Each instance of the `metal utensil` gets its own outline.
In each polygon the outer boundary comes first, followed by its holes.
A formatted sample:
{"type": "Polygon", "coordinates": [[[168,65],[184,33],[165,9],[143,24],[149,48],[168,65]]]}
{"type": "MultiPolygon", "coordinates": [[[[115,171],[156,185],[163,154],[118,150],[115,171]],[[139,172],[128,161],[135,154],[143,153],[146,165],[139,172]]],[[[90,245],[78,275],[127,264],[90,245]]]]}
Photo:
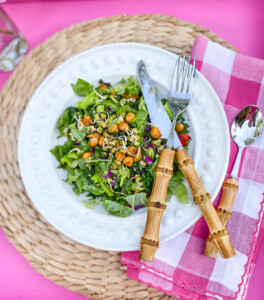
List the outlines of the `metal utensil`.
{"type": "MultiPolygon", "coordinates": [[[[142,93],[144,96],[148,111],[151,119],[151,123],[158,127],[162,135],[161,138],[166,139],[168,138],[171,131],[171,121],[158,95],[157,90],[152,82],[148,73],[145,65],[142,60],[137,63],[137,77],[141,87],[142,93]]],[[[177,136],[174,130],[174,147],[182,146],[177,136]]]]}
{"type": "MultiPolygon", "coordinates": [[[[180,57],[178,57],[176,64],[175,70],[172,81],[170,93],[169,98],[169,105],[173,113],[173,119],[171,127],[170,134],[167,141],[167,147],[173,147],[173,138],[175,131],[176,121],[179,115],[186,110],[190,102],[192,90],[191,87],[192,80],[195,76],[196,64],[195,58],[194,60],[191,72],[190,69],[190,56],[187,63],[187,67],[185,63],[185,57],[184,57],[180,68],[180,57]]],[[[176,150],[177,152],[177,147],[176,150]]]]}
{"type": "MultiPolygon", "coordinates": [[[[239,150],[238,151],[237,157],[231,173],[231,178],[227,178],[224,182],[222,186],[222,194],[220,202],[217,211],[220,218],[225,226],[231,217],[233,202],[238,189],[238,174],[242,153],[244,148],[250,145],[255,142],[258,138],[262,130],[263,124],[263,118],[260,110],[256,105],[251,105],[242,109],[236,117],[233,122],[231,126],[231,135],[234,141],[237,145],[239,150]]],[[[205,255],[212,258],[216,259],[218,254],[218,250],[213,242],[209,236],[206,242],[206,246],[205,255]]]]}
{"type": "Polygon", "coordinates": [[[233,139],[237,145],[239,149],[236,160],[231,173],[231,178],[237,179],[240,162],[242,153],[244,148],[250,145],[255,142],[258,138],[262,130],[263,122],[263,118],[260,110],[257,106],[251,105],[241,110],[233,122],[231,128],[231,134],[233,139]]]}
{"type": "MultiPolygon", "coordinates": [[[[226,229],[222,224],[213,206],[209,195],[206,191],[196,171],[192,160],[185,149],[183,148],[175,131],[175,124],[178,115],[188,107],[190,101],[192,80],[195,73],[195,64],[191,68],[189,59],[188,63],[178,58],[172,82],[172,86],[170,94],[170,106],[173,111],[174,115],[173,121],[170,125],[170,133],[165,147],[162,151],[156,171],[156,176],[151,196],[148,203],[148,216],[144,234],[141,240],[140,259],[149,261],[153,261],[154,255],[159,245],[159,231],[161,219],[166,206],[165,201],[168,185],[173,173],[173,163],[175,152],[172,148],[176,149],[176,157],[178,161],[178,166],[182,171],[193,193],[195,203],[199,206],[206,220],[215,242],[219,248],[223,257],[227,258],[235,255],[229,239],[229,235],[226,229]]],[[[157,127],[161,128],[164,121],[151,107],[159,101],[153,92],[155,89],[149,79],[146,68],[143,62],[138,63],[138,79],[141,86],[142,92],[148,108],[150,107],[149,113],[151,119],[157,127]]]]}

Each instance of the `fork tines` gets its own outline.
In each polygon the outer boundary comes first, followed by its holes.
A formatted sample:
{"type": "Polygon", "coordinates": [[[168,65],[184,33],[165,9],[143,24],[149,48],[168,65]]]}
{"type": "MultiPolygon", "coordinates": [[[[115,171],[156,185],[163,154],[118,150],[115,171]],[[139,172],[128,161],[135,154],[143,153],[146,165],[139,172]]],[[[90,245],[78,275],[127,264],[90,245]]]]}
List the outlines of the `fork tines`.
{"type": "Polygon", "coordinates": [[[187,62],[185,58],[185,55],[183,59],[181,59],[179,55],[176,62],[176,64],[174,74],[172,79],[171,92],[172,93],[176,92],[177,93],[191,94],[190,88],[192,79],[193,78],[195,77],[196,63],[196,57],[194,57],[193,65],[190,64],[191,57],[189,55],[188,60],[187,62]]]}

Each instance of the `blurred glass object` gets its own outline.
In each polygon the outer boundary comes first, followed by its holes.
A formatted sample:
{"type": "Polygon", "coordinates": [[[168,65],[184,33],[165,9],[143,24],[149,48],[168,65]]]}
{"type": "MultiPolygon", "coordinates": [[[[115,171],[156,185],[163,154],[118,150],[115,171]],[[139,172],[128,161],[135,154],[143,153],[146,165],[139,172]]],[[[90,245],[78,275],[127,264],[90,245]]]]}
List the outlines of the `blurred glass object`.
{"type": "Polygon", "coordinates": [[[19,63],[27,51],[28,49],[28,44],[19,30],[6,13],[0,5],[0,70],[7,72],[12,71],[19,63]]]}

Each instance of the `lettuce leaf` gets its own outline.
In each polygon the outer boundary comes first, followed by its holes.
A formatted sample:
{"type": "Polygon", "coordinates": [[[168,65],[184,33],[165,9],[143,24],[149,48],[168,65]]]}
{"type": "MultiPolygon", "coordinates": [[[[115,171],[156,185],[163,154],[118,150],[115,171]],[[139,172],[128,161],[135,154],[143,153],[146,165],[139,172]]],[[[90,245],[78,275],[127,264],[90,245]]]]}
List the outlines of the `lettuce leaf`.
{"type": "Polygon", "coordinates": [[[83,80],[79,78],[76,84],[71,84],[73,91],[79,96],[86,96],[93,92],[94,88],[94,86],[84,80],[83,80]]]}
{"type": "Polygon", "coordinates": [[[133,96],[134,95],[139,95],[140,90],[140,86],[138,82],[131,76],[127,79],[128,87],[128,88],[127,92],[131,95],[133,96]]]}
{"type": "Polygon", "coordinates": [[[166,111],[171,121],[173,120],[173,114],[172,110],[171,110],[169,105],[169,101],[165,99],[161,99],[161,100],[166,111]]]}
{"type": "Polygon", "coordinates": [[[166,202],[170,202],[172,194],[172,193],[169,188],[167,191],[166,198],[165,202],[166,200],[166,202]]]}
{"type": "Polygon", "coordinates": [[[187,190],[184,184],[183,183],[179,183],[171,182],[170,180],[168,187],[172,194],[174,194],[178,199],[181,203],[187,204],[188,202],[188,197],[187,190]]]}
{"type": "Polygon", "coordinates": [[[89,94],[84,98],[78,102],[77,103],[77,107],[84,110],[88,107],[95,104],[95,103],[98,98],[98,97],[95,92],[93,92],[89,94]]]}
{"type": "Polygon", "coordinates": [[[123,199],[125,200],[130,204],[133,209],[134,209],[135,206],[139,206],[142,205],[146,206],[148,201],[147,196],[146,198],[146,193],[142,192],[140,193],[136,193],[132,195],[127,196],[123,199]]]}
{"type": "Polygon", "coordinates": [[[115,91],[117,95],[122,95],[122,96],[126,93],[127,93],[132,97],[135,95],[139,95],[140,91],[140,86],[138,82],[131,76],[127,79],[127,81],[124,79],[121,80],[121,82],[114,84],[112,87],[115,91]]]}
{"type": "Polygon", "coordinates": [[[184,177],[184,176],[180,169],[177,169],[176,174],[175,172],[170,181],[171,182],[179,183],[183,181],[184,177]]]}
{"type": "Polygon", "coordinates": [[[102,198],[98,197],[94,199],[87,199],[83,200],[83,202],[86,208],[91,209],[93,209],[100,203],[101,199],[102,198]]]}
{"type": "Polygon", "coordinates": [[[58,145],[56,146],[52,149],[50,151],[55,157],[57,160],[57,161],[61,163],[61,159],[67,154],[68,154],[71,149],[72,149],[74,144],[73,143],[73,142],[69,140],[63,145],[58,145]]]}
{"type": "Polygon", "coordinates": [[[126,206],[117,202],[109,200],[103,200],[102,202],[105,210],[107,212],[111,215],[113,215],[121,217],[126,217],[132,214],[135,211],[130,207],[126,206]]]}
{"type": "Polygon", "coordinates": [[[78,166],[81,161],[82,163],[82,158],[78,157],[77,160],[75,157],[74,159],[69,156],[71,155],[65,155],[65,156],[61,158],[61,163],[63,164],[67,164],[70,168],[74,169],[78,166]]]}
{"type": "Polygon", "coordinates": [[[115,91],[117,95],[124,95],[126,91],[127,84],[125,83],[117,83],[112,86],[112,87],[115,91]]]}
{"type": "Polygon", "coordinates": [[[109,197],[112,197],[114,194],[110,187],[108,185],[106,181],[100,173],[97,173],[90,179],[96,183],[100,183],[101,187],[104,191],[109,197]]]}
{"type": "Polygon", "coordinates": [[[164,106],[165,109],[171,121],[173,120],[173,113],[170,107],[169,108],[169,103],[167,100],[164,106]]]}
{"type": "Polygon", "coordinates": [[[91,184],[87,186],[84,186],[84,190],[91,193],[92,194],[96,196],[98,196],[104,194],[104,190],[92,184],[91,184]]]}
{"type": "Polygon", "coordinates": [[[72,123],[74,121],[74,117],[73,116],[78,110],[77,108],[73,107],[68,107],[68,108],[64,110],[64,111],[61,115],[57,122],[56,127],[60,132],[61,137],[64,133],[64,128],[68,127],[68,125],[72,123]]]}
{"type": "Polygon", "coordinates": [[[86,130],[85,129],[81,130],[81,131],[77,128],[75,123],[73,123],[67,127],[71,130],[70,131],[74,137],[78,142],[80,142],[85,139],[85,138],[87,134],[86,130]]]}
{"type": "Polygon", "coordinates": [[[126,178],[130,178],[130,172],[128,168],[126,167],[123,168],[122,166],[119,170],[119,172],[117,176],[117,177],[120,181],[120,186],[122,187],[126,178]]]}
{"type": "Polygon", "coordinates": [[[143,97],[141,97],[140,100],[138,108],[140,111],[148,111],[146,105],[145,101],[143,97]]]}

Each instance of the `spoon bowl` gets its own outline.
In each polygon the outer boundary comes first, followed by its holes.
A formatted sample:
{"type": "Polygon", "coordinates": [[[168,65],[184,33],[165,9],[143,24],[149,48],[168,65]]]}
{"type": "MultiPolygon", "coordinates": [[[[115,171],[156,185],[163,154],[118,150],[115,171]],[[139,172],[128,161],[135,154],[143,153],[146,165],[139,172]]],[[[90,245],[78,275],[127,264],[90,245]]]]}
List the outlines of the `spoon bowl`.
{"type": "Polygon", "coordinates": [[[259,136],[262,130],[263,123],[263,119],[262,114],[258,107],[253,105],[250,105],[241,110],[237,116],[234,120],[231,127],[231,134],[233,139],[239,147],[243,148],[255,142],[259,136]]]}
{"type": "Polygon", "coordinates": [[[237,156],[231,175],[232,178],[236,179],[238,174],[239,166],[243,149],[248,146],[255,142],[258,138],[262,130],[263,124],[263,119],[262,114],[259,108],[254,105],[250,105],[241,110],[237,116],[234,120],[231,126],[231,134],[233,139],[238,146],[239,150],[237,156]]]}

